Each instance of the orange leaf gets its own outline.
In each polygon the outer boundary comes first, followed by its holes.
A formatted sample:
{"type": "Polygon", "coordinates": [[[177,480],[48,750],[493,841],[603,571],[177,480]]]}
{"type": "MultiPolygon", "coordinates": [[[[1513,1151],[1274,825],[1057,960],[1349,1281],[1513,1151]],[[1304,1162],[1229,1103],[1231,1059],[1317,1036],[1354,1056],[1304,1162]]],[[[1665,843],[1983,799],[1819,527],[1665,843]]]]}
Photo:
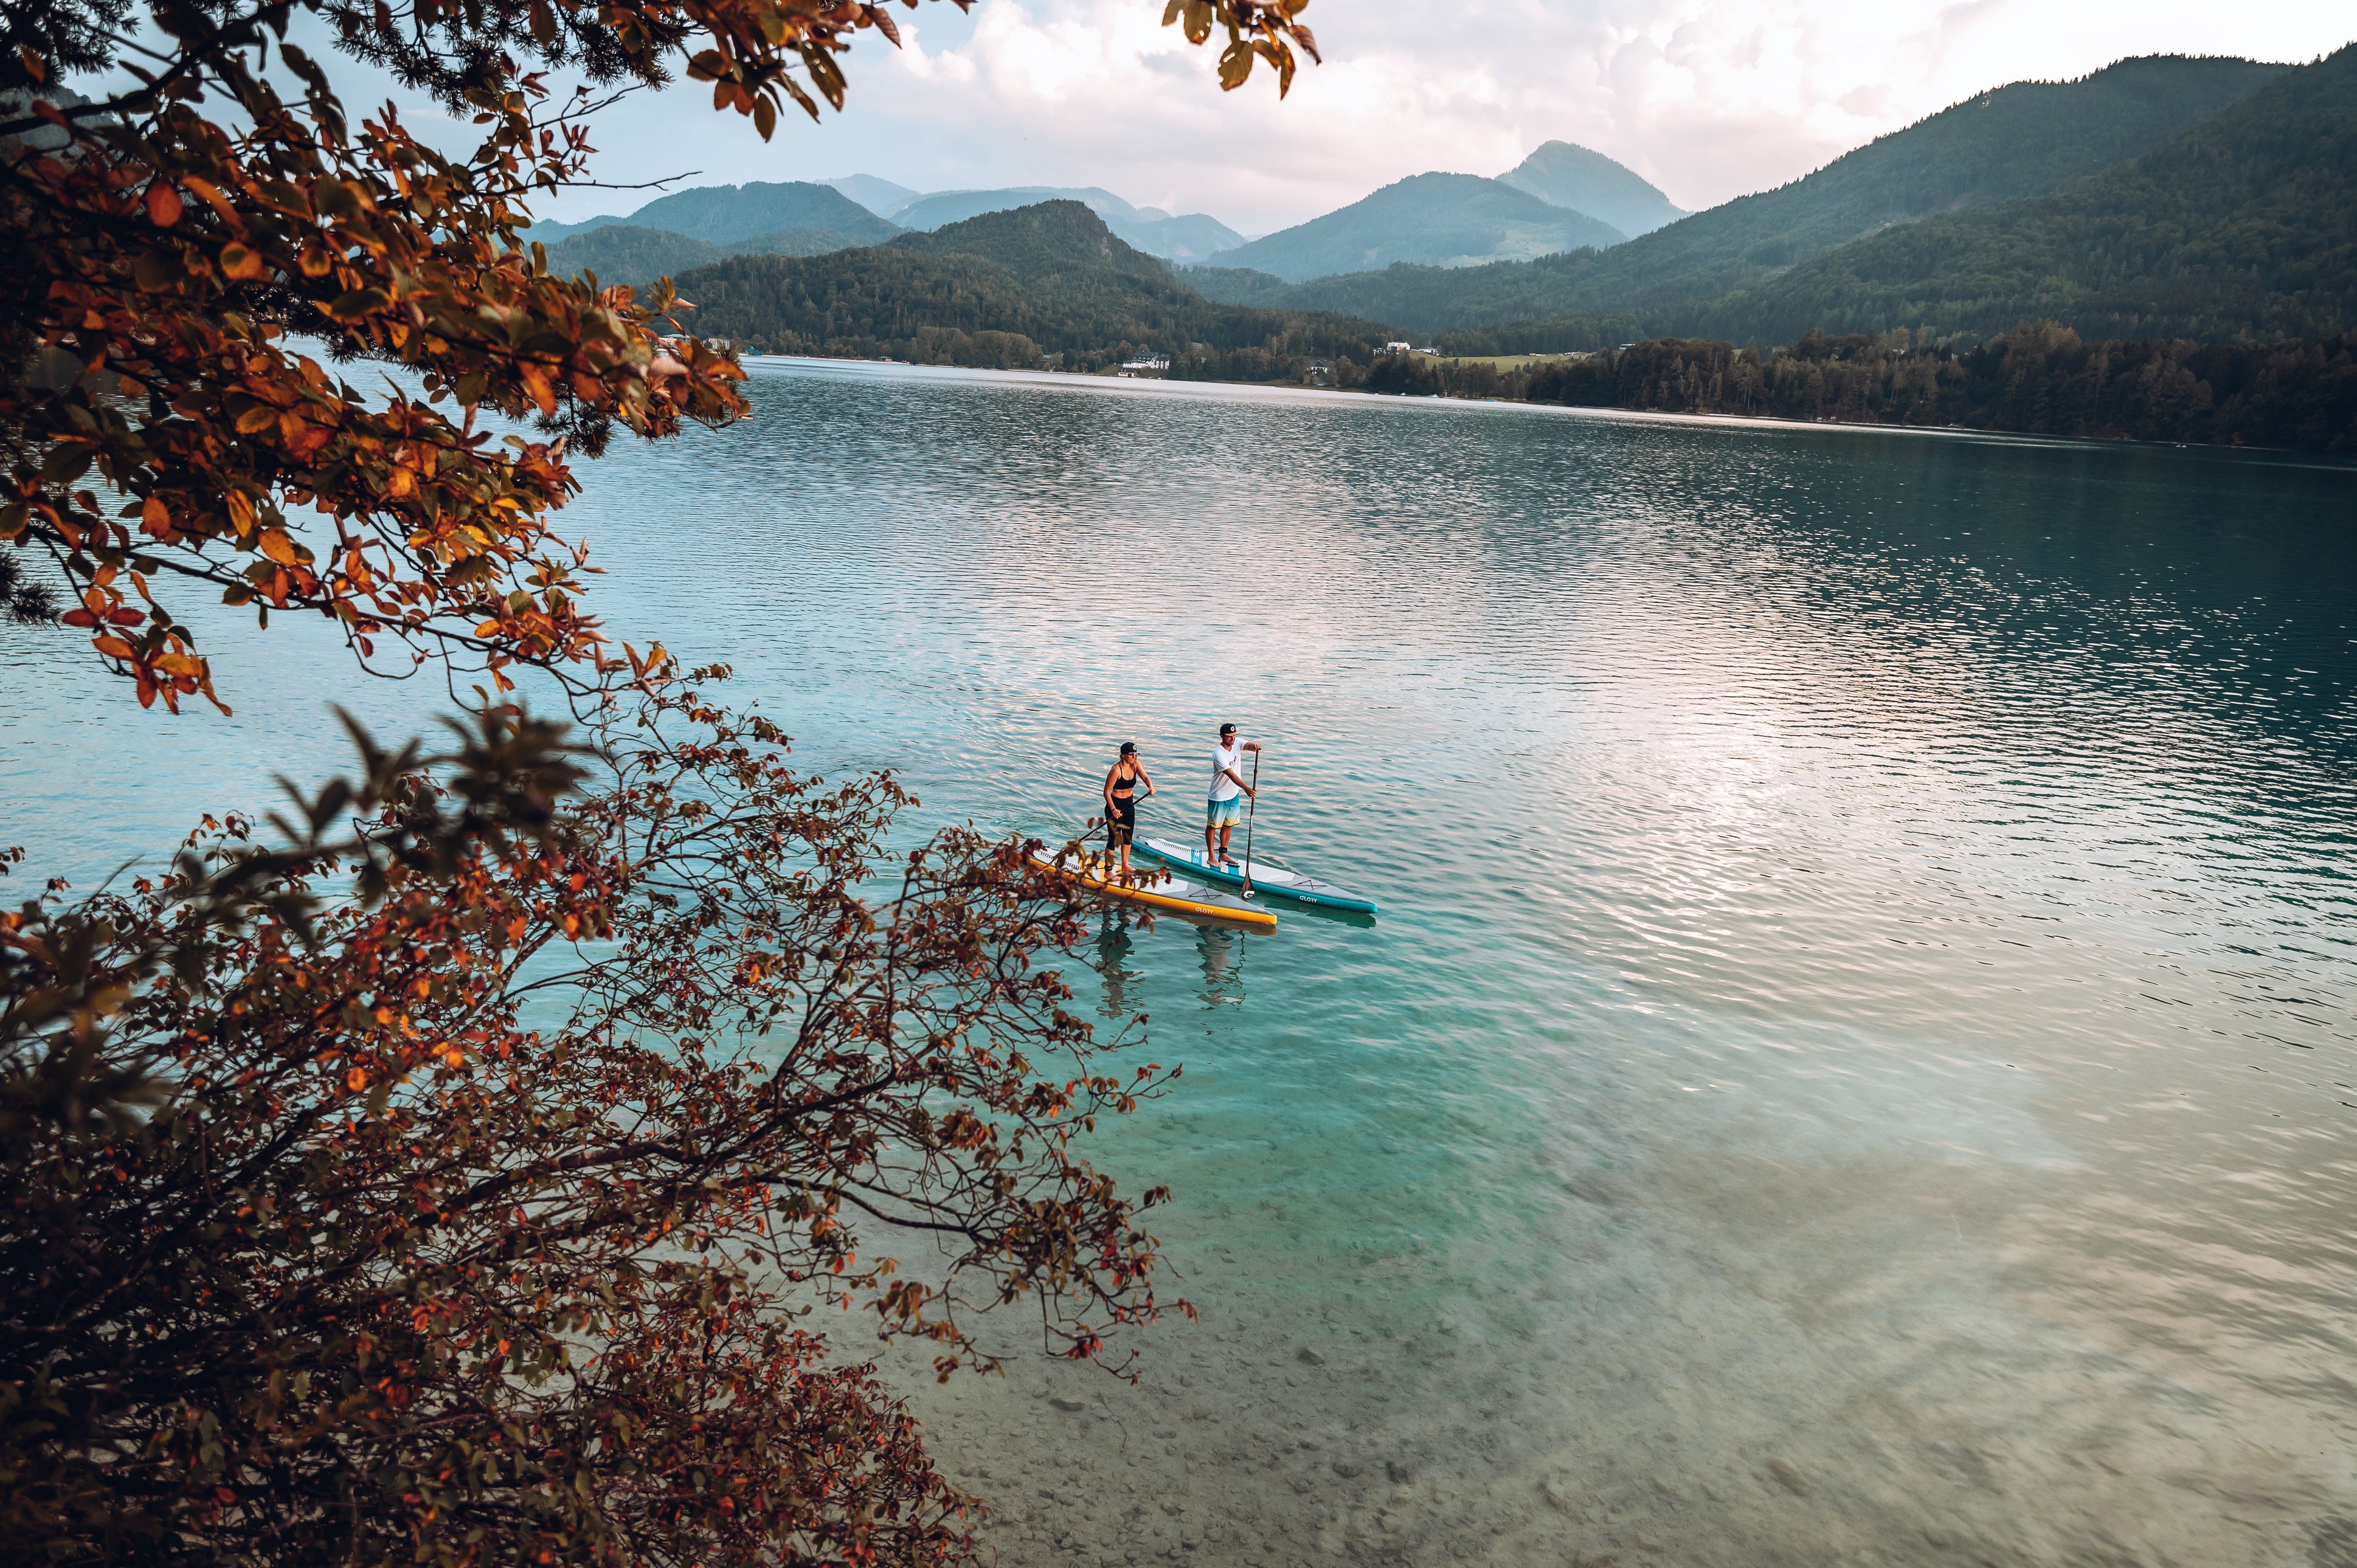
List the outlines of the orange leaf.
{"type": "Polygon", "coordinates": [[[221,265],[225,274],[233,279],[249,282],[265,276],[269,270],[268,265],[259,254],[245,245],[234,242],[223,248],[221,257],[221,265]]]}
{"type": "Polygon", "coordinates": [[[183,211],[183,204],[178,193],[168,182],[159,178],[150,184],[145,194],[145,203],[151,220],[158,227],[168,228],[176,224],[183,211]]]}
{"type": "Polygon", "coordinates": [[[184,176],[180,182],[206,201],[235,233],[242,234],[246,231],[242,220],[217,187],[203,178],[192,176],[184,176]]]}
{"type": "Polygon", "coordinates": [[[541,366],[528,361],[519,366],[520,374],[527,392],[538,406],[544,415],[554,415],[556,404],[554,392],[547,371],[541,366]]]}
{"type": "Polygon", "coordinates": [[[259,538],[259,548],[267,558],[282,565],[296,565],[299,560],[293,542],[282,530],[272,529],[264,532],[259,538]]]}

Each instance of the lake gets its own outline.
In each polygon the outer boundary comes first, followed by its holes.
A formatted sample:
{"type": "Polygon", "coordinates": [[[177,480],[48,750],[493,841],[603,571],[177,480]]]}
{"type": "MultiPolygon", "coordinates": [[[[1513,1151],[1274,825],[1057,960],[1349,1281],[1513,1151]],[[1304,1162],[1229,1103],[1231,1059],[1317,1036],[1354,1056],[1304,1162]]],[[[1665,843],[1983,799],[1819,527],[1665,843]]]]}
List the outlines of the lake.
{"type": "MultiPolygon", "coordinates": [[[[872,366],[762,363],[753,422],[597,462],[566,524],[609,570],[595,598],[618,633],[736,665],[735,695],[783,721],[811,769],[898,768],[936,821],[1071,836],[1119,741],[1136,740],[1160,788],[1146,823],[1191,837],[1222,720],[1265,743],[1255,846],[1380,900],[1371,926],[1287,910],[1266,935],[1111,920],[1076,982],[1106,1020],[1149,1014],[1155,1058],[1186,1065],[1178,1090],[1097,1139],[1098,1163],[1176,1193],[1157,1229],[1201,1320],[1146,1333],[1143,1384],[1030,1359],[1003,1382],[908,1383],[953,1473],[999,1510],[984,1533],[1007,1563],[2233,1563],[2357,1566],[2357,468],[2233,454],[1601,415],[1517,407],[872,366]]],[[[315,679],[387,733],[424,728],[447,694],[347,676],[313,628],[213,639],[233,718],[144,715],[59,634],[0,628],[0,842],[80,886],[178,835],[200,809],[264,803],[271,774],[313,779],[343,757],[315,679]]]]}

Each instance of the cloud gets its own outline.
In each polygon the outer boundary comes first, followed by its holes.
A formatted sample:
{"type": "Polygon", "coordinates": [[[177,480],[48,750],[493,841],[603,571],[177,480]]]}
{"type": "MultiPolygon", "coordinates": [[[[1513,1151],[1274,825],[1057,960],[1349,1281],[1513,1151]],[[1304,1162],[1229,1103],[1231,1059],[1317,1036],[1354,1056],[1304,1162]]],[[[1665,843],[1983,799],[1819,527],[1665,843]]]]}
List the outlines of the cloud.
{"type": "MultiPolygon", "coordinates": [[[[1407,0],[1322,0],[1311,16],[1328,60],[1304,69],[1281,105],[1265,71],[1235,94],[1217,91],[1211,49],[1189,49],[1150,0],[980,0],[970,16],[931,4],[902,23],[909,47],[897,52],[867,34],[850,57],[851,108],[823,124],[788,124],[766,147],[734,116],[705,116],[693,88],[633,102],[598,128],[606,177],[630,181],[699,167],[698,181],[823,177],[860,170],[927,190],[1024,184],[1107,187],[1136,203],[1211,214],[1248,232],[1281,228],[1355,199],[1380,185],[1430,168],[1498,174],[1545,139],[1573,140],[1622,160],[1691,209],[1793,179],[1853,147],[2003,81],[2078,76],[2128,54],[2182,51],[2304,59],[2339,46],[2351,27],[2339,5],[2264,5],[2235,9],[2163,0],[1472,0],[1446,12],[1407,0]]],[[[551,216],[627,209],[633,200],[584,195],[551,216]]]]}

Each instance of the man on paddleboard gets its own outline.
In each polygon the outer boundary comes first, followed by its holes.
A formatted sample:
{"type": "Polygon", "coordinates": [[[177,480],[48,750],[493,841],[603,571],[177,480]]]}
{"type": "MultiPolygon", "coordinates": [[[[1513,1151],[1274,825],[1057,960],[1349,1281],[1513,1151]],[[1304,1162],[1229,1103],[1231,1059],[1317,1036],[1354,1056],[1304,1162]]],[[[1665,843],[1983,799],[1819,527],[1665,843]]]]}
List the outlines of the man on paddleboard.
{"type": "Polygon", "coordinates": [[[1233,723],[1221,725],[1207,811],[1205,832],[1206,865],[1234,865],[1228,853],[1230,840],[1242,815],[1243,798],[1256,795],[1240,774],[1243,752],[1261,752],[1261,745],[1241,739],[1233,723]]]}

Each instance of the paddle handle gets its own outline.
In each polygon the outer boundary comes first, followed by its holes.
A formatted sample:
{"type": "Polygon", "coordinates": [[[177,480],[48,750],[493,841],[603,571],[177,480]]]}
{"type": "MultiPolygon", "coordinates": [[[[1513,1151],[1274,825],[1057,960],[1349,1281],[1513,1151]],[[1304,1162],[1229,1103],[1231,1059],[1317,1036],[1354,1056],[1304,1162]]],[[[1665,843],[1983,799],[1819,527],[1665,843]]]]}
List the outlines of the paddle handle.
{"type": "Polygon", "coordinates": [[[1249,798],[1247,819],[1247,844],[1244,861],[1244,873],[1242,892],[1248,897],[1253,891],[1250,875],[1253,821],[1256,807],[1259,754],[1256,749],[1253,768],[1253,789],[1249,798]]]}

